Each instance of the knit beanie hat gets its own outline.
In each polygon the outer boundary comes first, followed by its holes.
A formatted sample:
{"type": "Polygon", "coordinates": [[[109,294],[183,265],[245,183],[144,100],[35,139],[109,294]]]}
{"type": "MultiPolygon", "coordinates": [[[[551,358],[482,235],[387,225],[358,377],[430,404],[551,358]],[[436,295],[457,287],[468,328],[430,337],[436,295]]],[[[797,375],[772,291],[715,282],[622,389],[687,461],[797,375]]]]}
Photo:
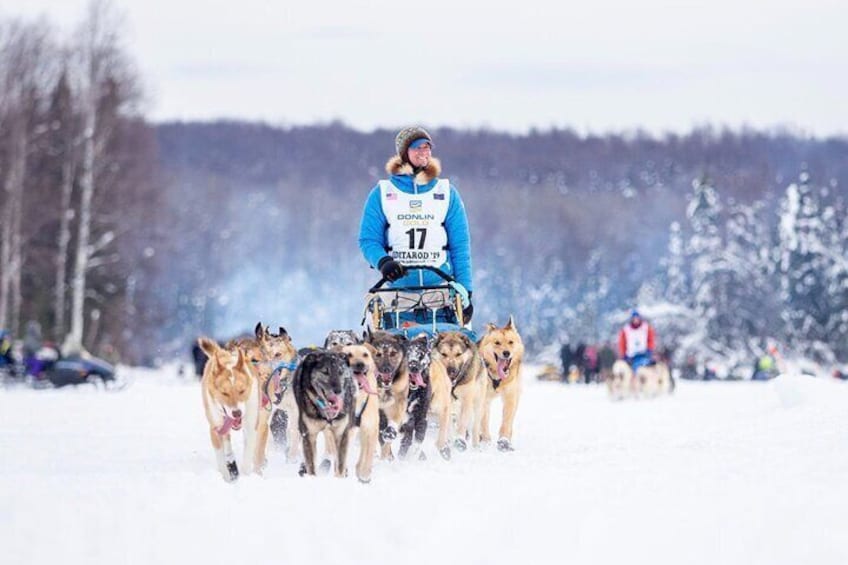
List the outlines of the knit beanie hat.
{"type": "Polygon", "coordinates": [[[407,162],[407,151],[414,142],[423,139],[433,145],[431,136],[425,129],[419,126],[411,126],[403,129],[396,135],[395,144],[397,155],[405,162],[407,162]]]}

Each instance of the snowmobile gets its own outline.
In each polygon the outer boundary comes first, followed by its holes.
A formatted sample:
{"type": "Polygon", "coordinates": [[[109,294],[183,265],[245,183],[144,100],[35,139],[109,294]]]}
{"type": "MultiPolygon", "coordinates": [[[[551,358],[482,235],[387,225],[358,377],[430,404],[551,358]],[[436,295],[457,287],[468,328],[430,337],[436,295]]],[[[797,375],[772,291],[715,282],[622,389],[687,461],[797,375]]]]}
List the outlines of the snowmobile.
{"type": "Polygon", "coordinates": [[[45,369],[44,376],[56,387],[88,383],[110,387],[115,381],[115,370],[112,365],[101,359],[91,356],[84,356],[76,354],[65,357],[59,358],[45,369]]]}
{"type": "Polygon", "coordinates": [[[432,336],[448,331],[461,331],[476,341],[476,337],[470,329],[465,327],[463,308],[468,302],[467,291],[449,274],[435,267],[411,265],[406,267],[407,270],[427,270],[437,274],[443,280],[443,284],[431,285],[382,288],[389,281],[384,277],[368,290],[362,324],[372,331],[382,330],[397,334],[401,334],[410,339],[422,333],[432,336]]]}

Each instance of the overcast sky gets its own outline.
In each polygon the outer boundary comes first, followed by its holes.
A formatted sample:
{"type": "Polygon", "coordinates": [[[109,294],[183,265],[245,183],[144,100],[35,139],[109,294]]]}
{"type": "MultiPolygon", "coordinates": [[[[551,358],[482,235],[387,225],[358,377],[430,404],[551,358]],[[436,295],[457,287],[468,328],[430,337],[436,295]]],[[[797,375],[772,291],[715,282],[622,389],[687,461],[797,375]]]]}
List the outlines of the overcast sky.
{"type": "MultiPolygon", "coordinates": [[[[848,42],[844,29],[848,22],[848,1],[708,0],[579,1],[527,0],[512,2],[437,0],[408,2],[381,0],[114,0],[126,16],[128,46],[141,71],[149,95],[148,116],[155,120],[231,118],[260,119],[276,124],[305,124],[338,119],[361,130],[415,123],[431,126],[480,127],[522,132],[532,127],[570,126],[583,133],[643,129],[653,132],[685,131],[702,124],[763,127],[788,126],[816,135],[848,134],[848,42]]],[[[59,28],[70,29],[81,18],[87,0],[0,0],[0,15],[47,15],[59,28]]]]}

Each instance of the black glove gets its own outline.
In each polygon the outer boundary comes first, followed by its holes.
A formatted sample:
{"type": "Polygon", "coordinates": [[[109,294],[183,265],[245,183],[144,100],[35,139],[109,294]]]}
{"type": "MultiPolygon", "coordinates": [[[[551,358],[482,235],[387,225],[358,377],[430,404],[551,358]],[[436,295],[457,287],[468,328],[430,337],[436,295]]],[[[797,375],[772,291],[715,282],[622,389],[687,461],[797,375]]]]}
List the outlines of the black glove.
{"type": "Polygon", "coordinates": [[[406,272],[406,270],[403,265],[388,256],[384,256],[378,263],[378,268],[381,272],[382,276],[388,281],[393,282],[403,277],[406,272]]]}
{"type": "Polygon", "coordinates": [[[467,307],[463,308],[462,313],[463,311],[463,320],[465,324],[469,323],[473,315],[474,307],[473,309],[473,304],[471,301],[472,293],[473,292],[469,291],[468,296],[469,302],[467,307]]]}

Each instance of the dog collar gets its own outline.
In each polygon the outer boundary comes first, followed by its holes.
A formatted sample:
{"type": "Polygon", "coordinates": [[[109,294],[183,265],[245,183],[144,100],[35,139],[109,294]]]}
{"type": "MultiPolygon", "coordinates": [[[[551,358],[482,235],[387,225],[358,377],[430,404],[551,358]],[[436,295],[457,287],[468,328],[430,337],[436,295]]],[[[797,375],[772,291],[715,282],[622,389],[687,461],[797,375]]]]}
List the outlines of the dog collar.
{"type": "Polygon", "coordinates": [[[296,356],[294,359],[288,362],[281,362],[277,364],[273,371],[273,373],[284,370],[295,371],[298,365],[296,356]]]}

